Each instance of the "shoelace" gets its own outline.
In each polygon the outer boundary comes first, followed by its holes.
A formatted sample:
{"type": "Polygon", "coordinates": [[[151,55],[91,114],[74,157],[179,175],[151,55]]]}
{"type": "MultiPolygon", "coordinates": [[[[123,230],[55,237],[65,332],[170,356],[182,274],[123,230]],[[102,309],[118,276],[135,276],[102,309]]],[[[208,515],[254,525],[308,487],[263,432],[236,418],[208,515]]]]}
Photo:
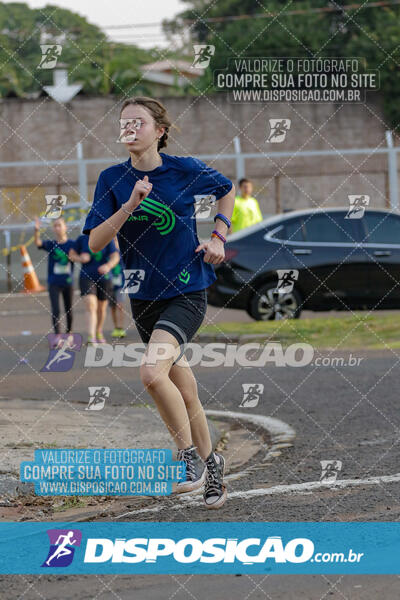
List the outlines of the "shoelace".
{"type": "Polygon", "coordinates": [[[206,487],[206,495],[211,495],[209,493],[220,492],[222,488],[222,483],[219,479],[219,477],[216,465],[213,461],[207,461],[206,466],[207,464],[206,487]]]}
{"type": "Polygon", "coordinates": [[[186,477],[192,481],[195,477],[195,468],[192,460],[192,456],[191,451],[185,450],[179,450],[177,460],[182,460],[185,462],[186,466],[186,477]]]}

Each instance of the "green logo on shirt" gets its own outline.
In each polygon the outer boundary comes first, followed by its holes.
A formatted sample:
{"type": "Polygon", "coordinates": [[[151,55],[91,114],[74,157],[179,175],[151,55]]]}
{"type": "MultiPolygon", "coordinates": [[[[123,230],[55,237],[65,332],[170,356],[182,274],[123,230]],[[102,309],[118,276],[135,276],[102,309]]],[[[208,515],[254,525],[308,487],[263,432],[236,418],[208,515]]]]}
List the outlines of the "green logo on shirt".
{"type": "Polygon", "coordinates": [[[89,251],[89,252],[91,256],[94,260],[98,262],[102,259],[103,253],[102,251],[95,253],[90,250],[89,251]]]}
{"type": "MultiPolygon", "coordinates": [[[[165,235],[171,232],[175,226],[175,214],[169,207],[162,203],[147,197],[140,203],[140,208],[144,211],[148,213],[159,217],[160,218],[152,223],[156,228],[160,235],[165,235]]],[[[128,221],[132,220],[145,220],[139,215],[132,215],[128,219],[128,221]]]]}
{"type": "Polygon", "coordinates": [[[190,277],[190,273],[185,269],[184,268],[178,276],[178,278],[182,283],[187,284],[189,281],[190,277]]]}
{"type": "Polygon", "coordinates": [[[129,215],[128,221],[148,221],[148,216],[146,215],[131,215],[130,217],[129,215]]]}
{"type": "Polygon", "coordinates": [[[57,247],[53,249],[54,261],[58,262],[63,265],[67,264],[69,260],[68,257],[65,252],[61,249],[57,247]]]}

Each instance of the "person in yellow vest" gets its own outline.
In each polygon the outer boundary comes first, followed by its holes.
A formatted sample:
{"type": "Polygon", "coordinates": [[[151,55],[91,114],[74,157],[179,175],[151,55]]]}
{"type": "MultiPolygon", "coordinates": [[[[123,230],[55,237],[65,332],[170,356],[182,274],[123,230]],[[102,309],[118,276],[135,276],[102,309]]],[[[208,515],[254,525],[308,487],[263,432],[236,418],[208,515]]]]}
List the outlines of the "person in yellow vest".
{"type": "Polygon", "coordinates": [[[252,196],[253,190],[253,184],[249,179],[243,178],[239,182],[239,186],[240,194],[235,197],[235,201],[229,233],[233,233],[257,223],[263,219],[263,217],[257,200],[252,196]]]}

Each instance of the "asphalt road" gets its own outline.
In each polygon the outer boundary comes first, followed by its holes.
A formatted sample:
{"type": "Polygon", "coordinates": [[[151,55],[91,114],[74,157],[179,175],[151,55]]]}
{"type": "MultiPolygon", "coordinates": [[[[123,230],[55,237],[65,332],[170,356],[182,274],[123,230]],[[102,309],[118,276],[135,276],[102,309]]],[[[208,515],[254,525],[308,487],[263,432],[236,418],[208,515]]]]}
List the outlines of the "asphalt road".
{"type": "MultiPolygon", "coordinates": [[[[391,480],[384,478],[400,474],[399,413],[398,386],[400,351],[354,351],[351,356],[361,359],[356,367],[332,364],[325,366],[281,367],[271,364],[261,367],[194,367],[203,404],[208,409],[240,412],[245,416],[257,414],[278,419],[295,429],[296,436],[292,446],[280,449],[280,454],[264,459],[268,449],[268,436],[259,428],[240,422],[247,432],[247,442],[259,446],[228,482],[229,499],[220,511],[206,511],[194,496],[191,503],[171,497],[155,501],[148,497],[137,504],[122,502],[97,520],[149,521],[398,521],[400,514],[400,476],[391,480]],[[243,383],[264,384],[264,390],[255,408],[241,408],[243,383]],[[321,485],[321,461],[342,461],[337,477],[344,485],[321,485]]],[[[219,598],[319,599],[323,597],[346,599],[396,598],[400,596],[400,578],[396,576],[250,576],[160,576],[60,577],[9,576],[0,578],[10,588],[5,598],[35,598],[171,598],[219,598]]],[[[41,333],[48,331],[48,314],[29,314],[29,301],[22,307],[8,302],[0,307],[3,312],[21,311],[17,314],[1,314],[2,330],[1,397],[39,399],[50,403],[63,395],[71,402],[79,402],[89,386],[101,380],[112,388],[111,402],[122,405],[133,398],[144,398],[137,368],[83,368],[84,350],[78,355],[72,370],[64,374],[44,374],[39,372],[47,356],[47,342],[41,333]],[[27,356],[28,363],[19,363],[20,356],[27,356]]],[[[226,450],[239,456],[247,451],[245,439],[235,448],[228,439],[226,450]]],[[[332,355],[347,362],[350,352],[340,352],[332,355]]],[[[327,351],[314,355],[333,358],[327,351]]],[[[76,319],[80,327],[83,317],[81,313],[76,319]]],[[[135,340],[133,329],[128,341],[135,340]]]]}

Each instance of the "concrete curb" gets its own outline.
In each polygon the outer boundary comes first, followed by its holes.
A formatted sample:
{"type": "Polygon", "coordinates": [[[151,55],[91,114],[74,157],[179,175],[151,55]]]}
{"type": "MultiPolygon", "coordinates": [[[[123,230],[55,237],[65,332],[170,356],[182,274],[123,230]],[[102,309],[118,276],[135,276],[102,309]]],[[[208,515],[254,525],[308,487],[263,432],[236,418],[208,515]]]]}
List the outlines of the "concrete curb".
{"type": "Polygon", "coordinates": [[[261,429],[267,432],[271,439],[271,445],[263,460],[266,461],[275,456],[279,456],[281,449],[293,446],[293,442],[296,436],[296,431],[290,425],[279,419],[262,415],[256,414],[216,410],[208,409],[205,414],[223,419],[224,418],[244,423],[248,423],[261,429]]]}

